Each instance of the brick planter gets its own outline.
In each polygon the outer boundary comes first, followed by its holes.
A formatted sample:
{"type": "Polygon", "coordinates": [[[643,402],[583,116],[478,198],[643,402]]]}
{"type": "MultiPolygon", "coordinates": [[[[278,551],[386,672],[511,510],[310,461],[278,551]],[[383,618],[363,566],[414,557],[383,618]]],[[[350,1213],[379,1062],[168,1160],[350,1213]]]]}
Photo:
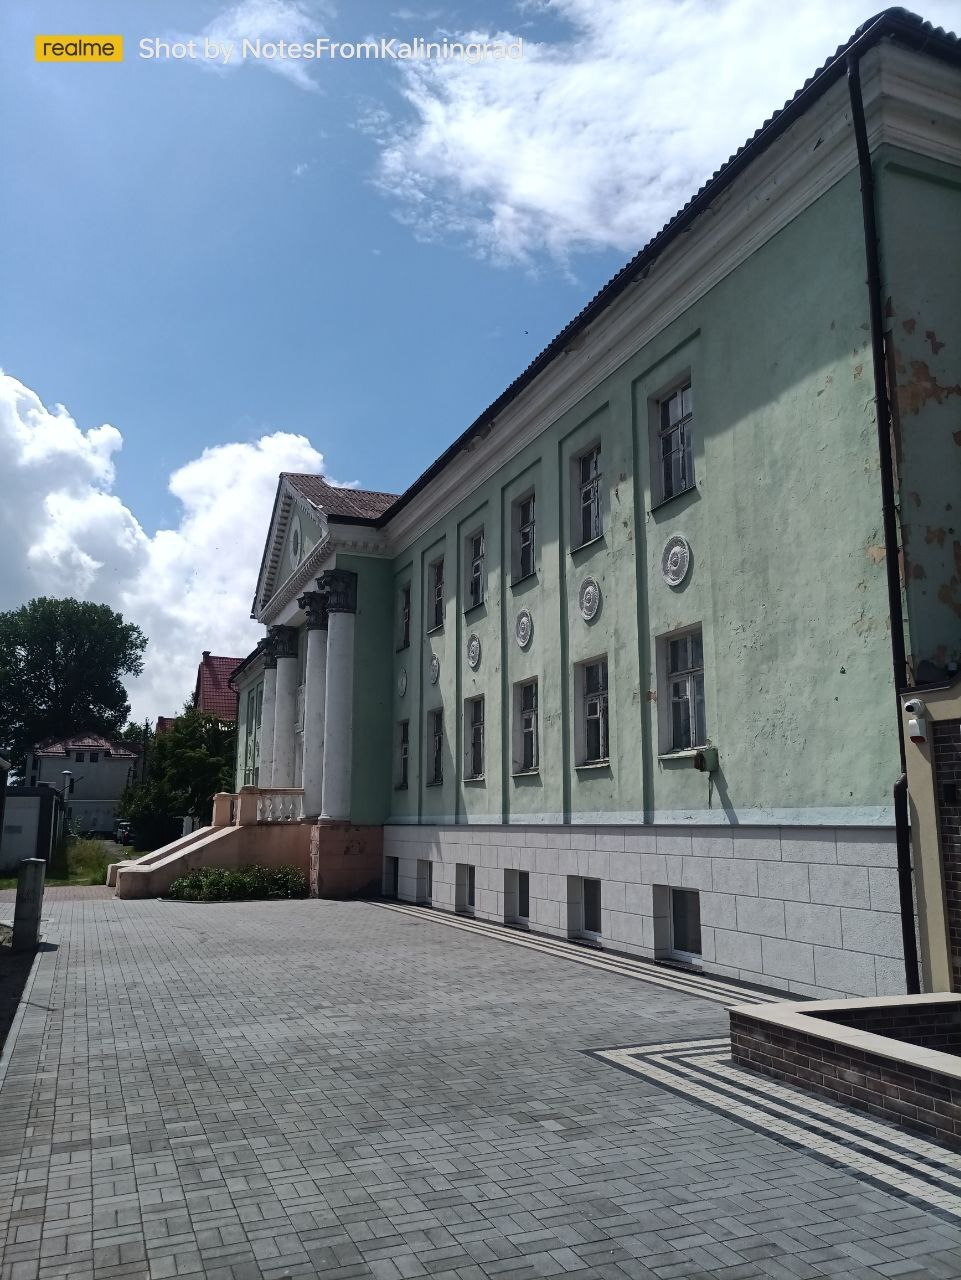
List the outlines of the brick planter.
{"type": "Polygon", "coordinates": [[[938,994],[921,996],[740,1006],[730,1009],[732,1058],[739,1066],[753,1069],[921,1133],[957,1149],[961,1144],[961,995],[938,994]]]}

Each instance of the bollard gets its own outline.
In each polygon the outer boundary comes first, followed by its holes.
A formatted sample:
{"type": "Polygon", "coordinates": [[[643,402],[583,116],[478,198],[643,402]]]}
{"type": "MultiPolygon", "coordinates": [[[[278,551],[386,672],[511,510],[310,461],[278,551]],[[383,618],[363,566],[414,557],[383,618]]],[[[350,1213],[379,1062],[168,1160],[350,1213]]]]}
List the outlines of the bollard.
{"type": "Polygon", "coordinates": [[[22,861],[19,869],[13,928],[12,949],[16,951],[34,950],[37,946],[42,908],[46,862],[42,859],[33,858],[22,861]]]}

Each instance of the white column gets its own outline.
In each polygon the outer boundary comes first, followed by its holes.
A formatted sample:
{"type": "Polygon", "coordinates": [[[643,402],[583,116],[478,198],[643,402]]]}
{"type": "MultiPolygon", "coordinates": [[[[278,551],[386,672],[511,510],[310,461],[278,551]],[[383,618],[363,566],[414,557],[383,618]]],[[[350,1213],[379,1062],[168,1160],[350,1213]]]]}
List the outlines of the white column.
{"type": "Polygon", "coordinates": [[[276,661],[268,651],[265,663],[264,684],[259,743],[258,786],[269,787],[272,783],[276,685],[276,661]]]}
{"type": "Polygon", "coordinates": [[[296,705],[298,680],[297,633],[293,627],[279,626],[271,628],[272,640],[277,658],[272,780],[270,785],[274,787],[292,787],[294,778],[296,705]]]}
{"type": "Polygon", "coordinates": [[[307,639],[303,744],[304,817],[314,817],[322,813],[324,761],[324,735],[327,667],[328,617],[325,597],[320,592],[309,592],[300,598],[298,604],[305,612],[307,619],[307,639]]]}
{"type": "Polygon", "coordinates": [[[356,574],[342,570],[329,570],[317,580],[327,598],[329,617],[328,633],[323,775],[323,817],[343,821],[350,819],[353,698],[354,632],[356,601],[356,574]]]}

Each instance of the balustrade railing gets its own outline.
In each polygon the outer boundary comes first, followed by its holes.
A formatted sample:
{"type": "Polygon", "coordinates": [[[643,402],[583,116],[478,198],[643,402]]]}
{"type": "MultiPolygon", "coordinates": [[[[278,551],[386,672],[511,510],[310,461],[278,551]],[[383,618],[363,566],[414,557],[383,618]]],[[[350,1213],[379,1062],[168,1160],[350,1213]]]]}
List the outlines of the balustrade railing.
{"type": "Polygon", "coordinates": [[[256,819],[257,823],[279,823],[297,821],[303,816],[303,803],[304,793],[302,788],[292,788],[288,789],[272,788],[270,789],[260,789],[257,796],[256,819]]]}

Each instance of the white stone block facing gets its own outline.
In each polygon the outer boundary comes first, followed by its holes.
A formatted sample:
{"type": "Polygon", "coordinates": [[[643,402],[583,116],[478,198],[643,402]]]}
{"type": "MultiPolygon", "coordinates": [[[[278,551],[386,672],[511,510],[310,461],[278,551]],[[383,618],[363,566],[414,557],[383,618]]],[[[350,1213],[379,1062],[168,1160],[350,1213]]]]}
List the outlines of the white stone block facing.
{"type": "Polygon", "coordinates": [[[455,864],[467,862],[476,866],[476,918],[503,923],[505,870],[530,872],[530,930],[566,938],[570,927],[572,895],[585,877],[601,880],[602,947],[649,958],[671,954],[670,890],[685,888],[700,893],[702,967],[709,972],[809,996],[895,994],[904,990],[894,833],[864,830],[695,827],[689,828],[563,826],[385,827],[385,854],[398,857],[398,897],[409,902],[417,898],[417,860],[433,862],[433,900],[437,909],[449,909],[454,901],[455,864]]]}

